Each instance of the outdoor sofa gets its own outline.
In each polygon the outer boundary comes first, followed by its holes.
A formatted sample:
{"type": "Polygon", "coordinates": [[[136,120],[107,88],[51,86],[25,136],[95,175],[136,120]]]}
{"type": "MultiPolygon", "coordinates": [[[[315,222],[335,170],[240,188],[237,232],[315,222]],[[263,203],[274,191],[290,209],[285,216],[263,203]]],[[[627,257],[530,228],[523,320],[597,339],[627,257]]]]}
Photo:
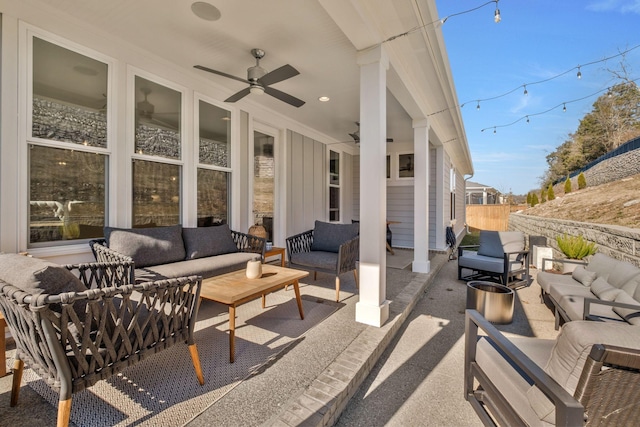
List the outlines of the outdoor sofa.
{"type": "Polygon", "coordinates": [[[556,317],[556,330],[561,321],[588,320],[625,322],[634,325],[640,325],[640,269],[628,262],[617,260],[601,253],[596,253],[589,262],[576,267],[571,274],[556,274],[545,270],[546,266],[551,266],[552,262],[569,262],[576,263],[576,261],[543,259],[543,270],[537,274],[537,280],[541,288],[541,301],[547,299],[553,304],[556,317]]]}
{"type": "MultiPolygon", "coordinates": [[[[204,379],[193,335],[198,307],[201,279],[195,276],[176,278],[138,284],[131,284],[133,262],[104,262],[62,266],[40,259],[17,254],[1,254],[0,259],[0,309],[5,317],[16,345],[10,406],[17,406],[24,365],[28,366],[59,394],[57,426],[68,426],[72,404],[72,395],[145,359],[176,344],[187,343],[198,381],[202,386],[204,379]]],[[[183,357],[174,363],[188,363],[183,357]]]]}
{"type": "Polygon", "coordinates": [[[105,239],[91,240],[90,245],[97,261],[102,262],[135,262],[135,277],[132,277],[132,282],[138,282],[195,275],[200,276],[204,279],[246,268],[247,261],[264,258],[266,239],[231,230],[227,224],[217,226],[190,228],[184,228],[180,225],[148,228],[136,228],[132,229],[104,227],[105,239]]]}
{"type": "Polygon", "coordinates": [[[640,424],[640,328],[622,323],[602,323],[577,321],[564,324],[556,340],[550,340],[526,337],[507,338],[494,326],[475,310],[466,310],[464,380],[465,397],[486,426],[518,426],[627,426],[640,424]]]}
{"type": "Polygon", "coordinates": [[[492,279],[503,285],[511,287],[526,286],[530,285],[529,266],[529,251],[525,249],[526,245],[524,233],[517,231],[492,231],[482,230],[479,234],[479,245],[466,245],[458,247],[458,280],[465,280],[492,279]],[[470,274],[463,276],[463,270],[470,270],[470,274]]]}
{"type": "Polygon", "coordinates": [[[318,271],[335,275],[336,301],[339,301],[340,283],[340,274],[352,271],[358,287],[357,264],[359,252],[359,223],[343,224],[322,222],[315,220],[314,229],[286,238],[286,245],[290,267],[297,267],[314,270],[314,281],[318,271]]]}

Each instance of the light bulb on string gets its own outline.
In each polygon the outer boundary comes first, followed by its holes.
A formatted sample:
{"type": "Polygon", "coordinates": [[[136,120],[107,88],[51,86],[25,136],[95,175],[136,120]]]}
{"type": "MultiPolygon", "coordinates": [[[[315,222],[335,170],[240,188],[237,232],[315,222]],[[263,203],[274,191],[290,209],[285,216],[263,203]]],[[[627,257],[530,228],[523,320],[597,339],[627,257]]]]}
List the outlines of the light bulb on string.
{"type": "Polygon", "coordinates": [[[524,85],[524,94],[525,96],[528,95],[528,91],[527,90],[526,85],[524,85]]]}
{"type": "Polygon", "coordinates": [[[581,68],[582,67],[578,66],[577,78],[580,79],[582,78],[581,68]]]}
{"type": "Polygon", "coordinates": [[[480,102],[478,101],[477,105],[476,110],[480,110],[480,102]]]}
{"type": "Polygon", "coordinates": [[[493,133],[496,134],[496,127],[494,127],[494,129],[493,133]]]}
{"type": "Polygon", "coordinates": [[[530,121],[528,114],[526,117],[526,122],[529,123],[530,121]]]}
{"type": "Polygon", "coordinates": [[[499,23],[501,20],[501,16],[500,11],[498,7],[498,0],[496,0],[496,9],[494,13],[494,21],[495,23],[499,23]]]}
{"type": "Polygon", "coordinates": [[[566,106],[566,104],[563,104],[563,112],[566,112],[567,111],[566,106]]]}

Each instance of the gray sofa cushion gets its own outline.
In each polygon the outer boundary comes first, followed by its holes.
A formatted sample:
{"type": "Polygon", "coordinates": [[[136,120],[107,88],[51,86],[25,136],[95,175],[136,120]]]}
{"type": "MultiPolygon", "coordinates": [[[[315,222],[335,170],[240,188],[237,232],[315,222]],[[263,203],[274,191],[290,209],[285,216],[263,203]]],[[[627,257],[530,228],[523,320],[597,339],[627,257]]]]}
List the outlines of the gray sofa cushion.
{"type": "Polygon", "coordinates": [[[337,268],[338,254],[333,252],[317,251],[310,252],[304,252],[293,254],[291,256],[290,263],[300,265],[316,269],[330,270],[335,272],[337,268]]]}
{"type": "Polygon", "coordinates": [[[480,234],[478,254],[491,257],[502,258],[504,257],[504,253],[516,252],[524,250],[524,234],[519,231],[504,232],[488,231],[481,231],[480,234]]]}
{"type": "Polygon", "coordinates": [[[631,279],[635,276],[640,275],[640,269],[629,263],[615,259],[601,253],[596,253],[589,262],[586,268],[589,271],[593,271],[597,273],[598,277],[604,277],[609,284],[617,288],[621,288],[631,279]]]}
{"type": "Polygon", "coordinates": [[[569,275],[563,275],[547,272],[542,271],[537,273],[536,279],[538,283],[541,287],[546,293],[550,293],[551,285],[555,283],[567,285],[581,285],[569,275]]]}
{"type": "Polygon", "coordinates": [[[593,282],[597,276],[596,272],[587,271],[584,266],[577,266],[572,273],[572,278],[583,285],[589,287],[593,282]]]}
{"type": "MultiPolygon", "coordinates": [[[[632,325],[640,325],[640,308],[636,309],[631,309],[619,307],[614,307],[613,311],[626,321],[632,325]]],[[[630,296],[623,291],[616,296],[615,301],[620,303],[640,306],[640,302],[634,298],[630,296]]]]}
{"type": "Polygon", "coordinates": [[[606,301],[613,301],[616,297],[622,290],[612,286],[602,277],[598,277],[592,284],[591,287],[591,292],[601,300],[606,301]]]}
{"type": "Polygon", "coordinates": [[[186,254],[186,259],[194,259],[237,252],[239,251],[232,237],[228,224],[224,224],[219,226],[191,228],[183,228],[182,232],[186,254]]]}
{"type": "MultiPolygon", "coordinates": [[[[558,301],[558,305],[564,310],[571,321],[584,319],[584,299],[589,298],[599,300],[592,294],[588,296],[568,295],[563,297],[558,301]]],[[[608,305],[596,304],[591,303],[589,311],[589,315],[603,321],[618,321],[622,319],[613,311],[611,306],[608,305]]]]}
{"type": "Polygon", "coordinates": [[[167,264],[137,268],[135,272],[137,282],[153,281],[165,278],[174,278],[192,275],[199,275],[204,279],[246,268],[247,261],[252,260],[260,259],[260,255],[254,253],[236,252],[237,253],[223,254],[211,257],[182,261],[167,264]]]}
{"type": "MultiPolygon", "coordinates": [[[[463,251],[463,254],[459,257],[458,264],[459,267],[468,268],[474,270],[480,270],[495,273],[504,273],[504,261],[503,257],[498,258],[480,255],[479,253],[472,251],[463,251]]],[[[522,268],[522,262],[520,261],[513,260],[509,262],[509,271],[517,270],[522,268]]]]}
{"type": "Polygon", "coordinates": [[[125,229],[105,227],[105,238],[109,247],[114,250],[124,255],[131,257],[135,263],[136,267],[143,267],[180,261],[185,259],[185,249],[182,236],[182,229],[181,225],[174,225],[165,227],[125,229]]]}
{"type": "MultiPolygon", "coordinates": [[[[83,283],[70,271],[66,268],[60,265],[34,257],[25,256],[17,254],[0,254],[0,280],[12,285],[32,295],[37,296],[43,294],[48,294],[55,295],[70,292],[80,292],[88,290],[83,283]]],[[[80,315],[85,311],[86,301],[79,301],[74,303],[73,309],[80,315]]]]}
{"type": "Polygon", "coordinates": [[[592,293],[590,289],[576,282],[569,284],[555,282],[550,284],[548,293],[550,294],[554,301],[559,302],[566,296],[578,296],[584,298],[595,298],[594,294],[592,293]]]}
{"type": "MultiPolygon", "coordinates": [[[[606,323],[583,321],[575,321],[564,324],[562,328],[547,364],[543,369],[566,390],[573,395],[586,360],[593,344],[606,344],[636,349],[640,349],[640,329],[634,326],[618,323],[606,323]]],[[[534,410],[542,420],[549,422],[555,422],[555,409],[553,403],[535,386],[526,393],[534,410]]]]}
{"type": "Polygon", "coordinates": [[[341,245],[346,242],[358,236],[359,230],[359,223],[345,224],[328,223],[316,220],[315,223],[313,235],[313,241],[311,247],[311,251],[322,251],[338,253],[341,245]]]}

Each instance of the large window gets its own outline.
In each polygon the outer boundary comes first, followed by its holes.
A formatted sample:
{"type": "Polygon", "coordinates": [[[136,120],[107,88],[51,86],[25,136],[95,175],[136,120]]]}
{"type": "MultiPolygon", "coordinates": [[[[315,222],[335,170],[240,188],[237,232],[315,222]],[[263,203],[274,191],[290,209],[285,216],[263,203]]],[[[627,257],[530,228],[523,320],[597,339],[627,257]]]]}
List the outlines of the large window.
{"type": "Polygon", "coordinates": [[[199,226],[207,226],[227,223],[230,215],[230,181],[231,175],[230,171],[231,133],[231,115],[229,111],[199,99],[198,104],[198,151],[199,163],[197,175],[197,214],[199,226]]]}
{"type": "Polygon", "coordinates": [[[135,75],[135,150],[132,163],[133,196],[132,205],[134,227],[149,227],[171,225],[181,223],[181,199],[182,165],[175,162],[181,160],[181,148],[182,93],[178,91],[142,77],[135,75]]]}
{"type": "Polygon", "coordinates": [[[253,203],[253,216],[254,224],[263,225],[267,233],[267,240],[273,240],[274,207],[275,199],[275,169],[274,146],[274,137],[255,131],[254,134],[254,160],[253,203]]]}
{"type": "Polygon", "coordinates": [[[101,236],[106,217],[108,154],[108,81],[109,67],[107,63],[33,35],[31,47],[32,63],[30,131],[27,137],[29,169],[29,247],[101,236]]]}
{"type": "Polygon", "coordinates": [[[329,169],[329,221],[340,221],[340,154],[330,150],[329,169]]]}

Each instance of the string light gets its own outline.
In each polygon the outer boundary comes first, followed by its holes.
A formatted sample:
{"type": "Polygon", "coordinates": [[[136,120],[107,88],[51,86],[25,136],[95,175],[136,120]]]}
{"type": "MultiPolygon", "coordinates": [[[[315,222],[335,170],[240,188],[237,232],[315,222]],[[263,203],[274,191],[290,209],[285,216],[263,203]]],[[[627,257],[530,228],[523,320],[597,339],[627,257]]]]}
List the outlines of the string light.
{"type": "MultiPolygon", "coordinates": [[[[495,133],[495,128],[500,128],[509,127],[516,124],[521,121],[526,119],[528,124],[531,116],[537,116],[546,114],[562,106],[564,111],[566,111],[566,104],[569,104],[581,101],[592,97],[601,93],[606,92],[608,97],[612,97],[611,87],[608,87],[595,92],[580,98],[568,101],[562,102],[546,110],[536,113],[529,114],[525,116],[521,117],[516,120],[512,122],[507,124],[490,126],[485,128],[481,129],[481,132],[493,128],[495,133]]],[[[627,83],[636,83],[640,78],[637,78],[632,80],[627,80],[627,83]]]]}
{"type": "Polygon", "coordinates": [[[476,108],[476,110],[480,110],[480,101],[478,101],[476,108]]]}
{"type": "Polygon", "coordinates": [[[582,74],[580,68],[582,67],[578,66],[577,78],[580,79],[582,78],[582,74]]]}
{"type": "Polygon", "coordinates": [[[577,77],[580,78],[582,77],[581,68],[583,66],[588,66],[596,64],[605,62],[609,60],[623,55],[636,49],[640,47],[640,44],[635,46],[617,54],[598,60],[593,61],[579,65],[554,76],[541,80],[533,82],[529,82],[519,86],[501,94],[494,96],[482,99],[470,101],[465,102],[460,105],[461,109],[465,105],[470,102],[489,101],[501,98],[506,96],[512,93],[521,88],[526,88],[528,86],[545,83],[558,78],[567,74],[577,69],[578,71],[577,77]]]}
{"type": "Polygon", "coordinates": [[[526,85],[524,85],[524,94],[525,96],[528,95],[528,91],[527,90],[526,85]]]}
{"type": "Polygon", "coordinates": [[[566,112],[567,111],[566,104],[567,103],[563,103],[563,112],[566,112]]]}
{"type": "Polygon", "coordinates": [[[498,4],[498,0],[495,1],[496,5],[496,8],[494,14],[494,21],[495,23],[499,23],[501,20],[500,9],[499,11],[498,4]]]}

